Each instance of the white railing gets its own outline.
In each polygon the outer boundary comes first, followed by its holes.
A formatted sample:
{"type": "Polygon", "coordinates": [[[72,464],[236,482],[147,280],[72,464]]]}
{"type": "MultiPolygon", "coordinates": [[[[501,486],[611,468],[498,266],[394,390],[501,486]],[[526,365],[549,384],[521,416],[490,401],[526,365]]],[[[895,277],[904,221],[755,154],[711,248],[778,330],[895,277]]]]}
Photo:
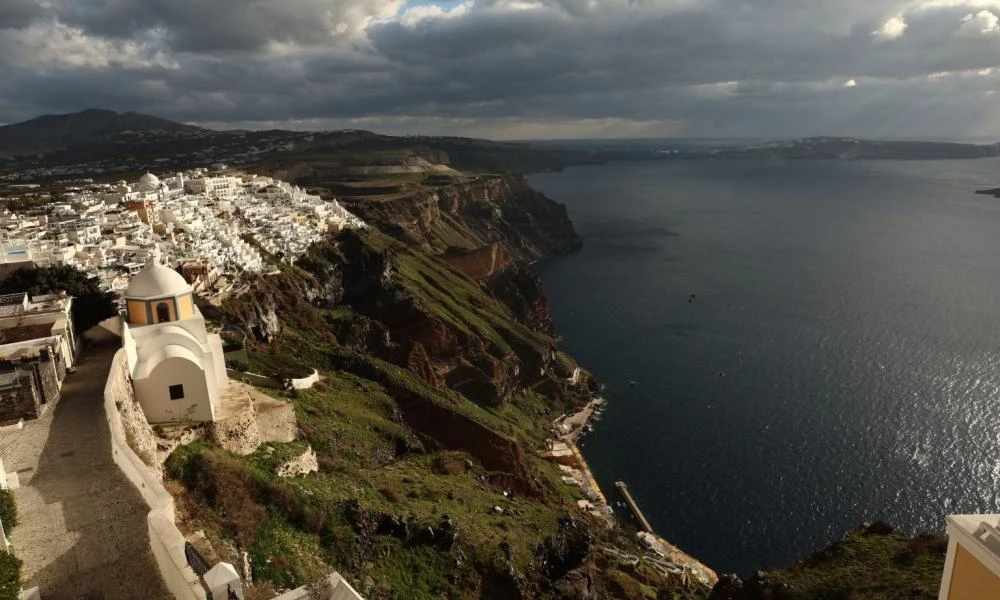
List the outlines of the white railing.
{"type": "Polygon", "coordinates": [[[982,520],[973,535],[974,537],[993,553],[1000,556],[1000,529],[982,520]]]}
{"type": "Polygon", "coordinates": [[[26,295],[24,291],[19,293],[4,294],[0,295],[0,305],[11,305],[24,304],[26,295]]]}

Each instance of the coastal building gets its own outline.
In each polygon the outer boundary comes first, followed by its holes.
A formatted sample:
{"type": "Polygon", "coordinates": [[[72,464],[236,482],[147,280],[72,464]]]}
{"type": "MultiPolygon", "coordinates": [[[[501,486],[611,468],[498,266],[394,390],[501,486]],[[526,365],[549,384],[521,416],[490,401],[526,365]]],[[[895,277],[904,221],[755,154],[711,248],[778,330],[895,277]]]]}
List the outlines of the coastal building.
{"type": "Polygon", "coordinates": [[[220,336],[207,333],[205,320],[193,300],[193,290],[183,276],[161,263],[159,252],[155,250],[146,266],[133,277],[124,293],[126,312],[122,325],[122,342],[126,355],[136,397],[149,423],[180,422],[212,422],[216,420],[223,392],[228,385],[220,336]]]}
{"type": "Polygon", "coordinates": [[[983,600],[987,598],[1000,598],[1000,514],[974,514],[972,515],[949,515],[946,520],[946,526],[949,542],[939,595],[939,600],[983,600]]]}

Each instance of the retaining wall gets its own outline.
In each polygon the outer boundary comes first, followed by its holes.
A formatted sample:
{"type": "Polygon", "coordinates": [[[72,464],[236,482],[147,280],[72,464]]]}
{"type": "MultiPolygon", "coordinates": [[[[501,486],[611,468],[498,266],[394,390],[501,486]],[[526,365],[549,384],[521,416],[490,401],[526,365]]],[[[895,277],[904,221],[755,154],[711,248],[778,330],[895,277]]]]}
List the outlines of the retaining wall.
{"type": "Polygon", "coordinates": [[[250,384],[259,387],[265,387],[275,389],[281,389],[282,385],[280,381],[263,375],[247,372],[239,371],[231,369],[227,369],[227,374],[230,378],[242,381],[245,380],[250,384]]]}

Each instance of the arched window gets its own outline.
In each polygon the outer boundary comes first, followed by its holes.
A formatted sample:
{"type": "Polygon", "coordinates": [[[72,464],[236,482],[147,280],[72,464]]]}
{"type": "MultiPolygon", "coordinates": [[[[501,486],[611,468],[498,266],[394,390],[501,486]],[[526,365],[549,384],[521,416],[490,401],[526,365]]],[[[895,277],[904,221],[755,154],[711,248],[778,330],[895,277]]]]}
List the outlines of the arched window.
{"type": "Polygon", "coordinates": [[[169,307],[166,302],[160,302],[156,307],[157,322],[168,322],[171,320],[169,307]]]}

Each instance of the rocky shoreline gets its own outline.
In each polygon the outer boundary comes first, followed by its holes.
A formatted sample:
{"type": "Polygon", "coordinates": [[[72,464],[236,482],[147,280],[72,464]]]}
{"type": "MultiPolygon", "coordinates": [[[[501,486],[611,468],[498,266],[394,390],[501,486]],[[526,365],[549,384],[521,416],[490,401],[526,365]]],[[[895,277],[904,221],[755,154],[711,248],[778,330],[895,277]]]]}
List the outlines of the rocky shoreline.
{"type": "MultiPolygon", "coordinates": [[[[601,413],[607,405],[607,400],[600,396],[595,396],[575,413],[563,415],[552,423],[552,432],[556,439],[551,441],[548,449],[542,456],[559,463],[567,474],[588,496],[588,500],[578,502],[580,509],[595,517],[604,519],[610,528],[617,525],[614,508],[601,489],[590,467],[577,444],[581,437],[593,429],[593,422],[599,420],[601,413]]],[[[621,558],[649,564],[667,576],[680,576],[690,581],[696,581],[709,590],[720,580],[714,570],[655,533],[640,531],[636,534],[640,543],[648,552],[643,556],[629,555],[621,558]]],[[[578,368],[570,379],[573,384],[579,377],[580,371],[578,368]]],[[[618,502],[619,508],[626,511],[624,503],[618,502]]]]}

